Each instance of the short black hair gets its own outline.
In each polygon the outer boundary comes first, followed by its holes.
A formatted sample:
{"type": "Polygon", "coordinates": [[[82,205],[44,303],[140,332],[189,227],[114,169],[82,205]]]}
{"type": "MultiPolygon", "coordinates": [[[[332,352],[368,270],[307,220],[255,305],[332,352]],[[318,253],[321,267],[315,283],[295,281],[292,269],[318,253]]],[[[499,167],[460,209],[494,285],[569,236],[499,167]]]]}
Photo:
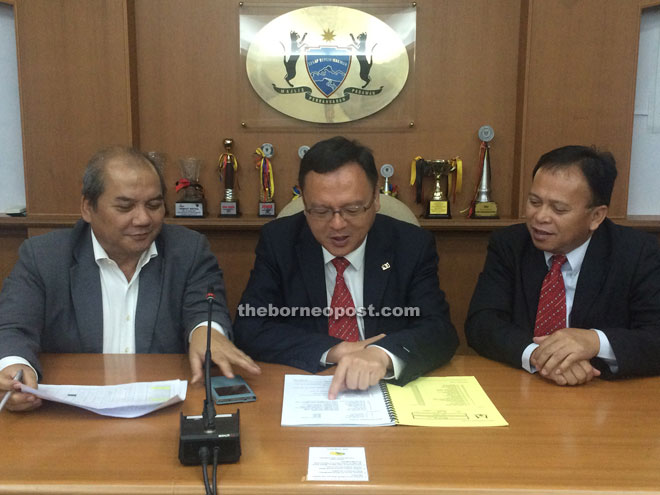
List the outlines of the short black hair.
{"type": "Polygon", "coordinates": [[[593,147],[570,145],[555,149],[542,155],[534,168],[532,176],[534,177],[539,169],[553,170],[569,168],[576,165],[582,172],[592,193],[591,207],[610,204],[611,196],[617,174],[615,160],[612,154],[606,151],[600,151],[593,147]]]}
{"type": "Polygon", "coordinates": [[[98,151],[92,156],[87,165],[83,178],[82,195],[95,210],[97,207],[99,197],[103,194],[105,187],[104,181],[105,177],[105,166],[112,159],[117,158],[121,158],[125,159],[127,163],[151,166],[157,173],[161,187],[162,196],[165,197],[166,190],[166,186],[161,166],[144,153],[134,148],[123,146],[112,146],[98,151]]]}
{"type": "Polygon", "coordinates": [[[371,185],[375,188],[378,182],[378,174],[373,155],[370,149],[360,144],[356,140],[351,141],[340,135],[332,138],[318,142],[307,151],[301,160],[298,178],[299,187],[304,190],[305,176],[311,171],[322,174],[331,172],[348,163],[355,162],[363,169],[371,185]]]}

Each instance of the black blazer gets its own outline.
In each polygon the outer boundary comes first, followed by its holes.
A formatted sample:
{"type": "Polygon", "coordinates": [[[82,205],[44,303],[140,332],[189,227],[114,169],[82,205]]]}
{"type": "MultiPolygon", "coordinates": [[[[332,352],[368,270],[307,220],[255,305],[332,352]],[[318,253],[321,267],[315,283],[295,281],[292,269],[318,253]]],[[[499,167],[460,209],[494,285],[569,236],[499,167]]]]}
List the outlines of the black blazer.
{"type": "MultiPolygon", "coordinates": [[[[616,377],[635,375],[660,375],[660,252],[657,239],[650,234],[617,225],[606,219],[592,236],[580,272],[570,319],[570,327],[602,330],[609,339],[619,367],[616,377]]],[[[533,332],[541,285],[548,269],[542,252],[535,247],[525,225],[518,224],[493,233],[489,243],[487,257],[470,304],[465,329],[468,344],[482,355],[520,368],[523,350],[532,342],[533,332]]],[[[591,363],[600,370],[604,378],[614,378],[603,360],[594,358],[591,363]]]]}
{"type": "MultiPolygon", "coordinates": [[[[328,335],[328,316],[314,316],[262,317],[245,315],[247,304],[252,308],[268,308],[269,304],[277,308],[326,308],[327,300],[322,250],[309,228],[303,213],[295,215],[275,220],[264,226],[256,250],[256,261],[238,310],[234,328],[237,345],[257,360],[285,364],[313,372],[321,371],[320,359],[323,353],[341,341],[328,335]]],[[[457,334],[450,321],[448,305],[438,284],[437,269],[438,259],[432,235],[420,228],[382,215],[378,215],[368,235],[365,254],[364,292],[363,299],[365,308],[372,306],[378,313],[383,307],[420,307],[420,317],[388,317],[373,315],[364,317],[365,337],[369,338],[382,332],[388,335],[377,343],[405,361],[406,365],[398,382],[403,384],[449,361],[458,346],[457,334]]]]}

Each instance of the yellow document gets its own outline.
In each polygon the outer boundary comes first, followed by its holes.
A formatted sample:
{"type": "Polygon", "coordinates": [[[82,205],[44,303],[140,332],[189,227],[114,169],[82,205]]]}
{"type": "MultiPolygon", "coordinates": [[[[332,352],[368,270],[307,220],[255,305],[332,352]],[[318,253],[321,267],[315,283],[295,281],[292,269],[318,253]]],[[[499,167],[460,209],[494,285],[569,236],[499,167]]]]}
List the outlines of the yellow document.
{"type": "Polygon", "coordinates": [[[465,427],[494,426],[509,426],[506,421],[495,407],[474,376],[458,376],[456,377],[421,377],[402,387],[387,383],[388,407],[394,415],[396,424],[420,426],[465,427]]]}

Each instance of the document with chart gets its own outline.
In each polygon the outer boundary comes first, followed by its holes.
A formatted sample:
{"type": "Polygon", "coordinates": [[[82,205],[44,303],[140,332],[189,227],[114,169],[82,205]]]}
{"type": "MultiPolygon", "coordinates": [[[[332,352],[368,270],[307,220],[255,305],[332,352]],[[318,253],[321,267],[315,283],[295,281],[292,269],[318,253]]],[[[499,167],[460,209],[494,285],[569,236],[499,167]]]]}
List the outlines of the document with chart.
{"type": "Polygon", "coordinates": [[[324,375],[285,375],[281,426],[387,426],[396,425],[460,427],[503,426],[509,425],[490,400],[474,376],[444,377],[421,377],[401,388],[383,381],[365,391],[342,391],[336,400],[328,400],[327,395],[333,377],[324,375]]]}
{"type": "Polygon", "coordinates": [[[387,383],[386,387],[390,399],[397,424],[420,426],[468,427],[491,426],[508,426],[507,421],[501,415],[474,376],[456,376],[452,377],[421,377],[401,387],[387,383]]]}

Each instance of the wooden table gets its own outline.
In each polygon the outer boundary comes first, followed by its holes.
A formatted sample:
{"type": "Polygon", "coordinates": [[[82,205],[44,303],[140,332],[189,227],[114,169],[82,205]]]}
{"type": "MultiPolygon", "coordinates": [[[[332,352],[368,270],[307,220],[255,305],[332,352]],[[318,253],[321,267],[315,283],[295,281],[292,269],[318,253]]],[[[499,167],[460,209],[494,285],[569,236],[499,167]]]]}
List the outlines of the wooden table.
{"type": "MultiPolygon", "coordinates": [[[[450,364],[436,371],[436,375],[474,375],[511,426],[486,428],[422,428],[401,426],[370,428],[282,428],[280,422],[284,373],[302,373],[286,366],[264,364],[262,376],[247,378],[259,400],[240,405],[242,457],[238,463],[219,466],[219,493],[224,494],[352,494],[359,493],[384,494],[430,493],[470,495],[499,493],[533,494],[660,493],[660,377],[609,382],[598,380],[579,388],[561,388],[521,371],[475,356],[456,356],[450,364]],[[365,446],[370,482],[336,483],[305,481],[309,446],[365,446]]],[[[189,387],[186,402],[136,419],[105,418],[83,410],[54,403],[45,403],[40,410],[24,414],[4,412],[0,413],[0,493],[116,494],[141,493],[203,494],[201,468],[180,466],[178,457],[179,413],[201,414],[203,387],[189,387]]],[[[190,377],[186,355],[45,355],[42,359],[48,384],[110,384],[190,377]]],[[[218,413],[234,411],[237,406],[218,406],[218,413]]]]}

